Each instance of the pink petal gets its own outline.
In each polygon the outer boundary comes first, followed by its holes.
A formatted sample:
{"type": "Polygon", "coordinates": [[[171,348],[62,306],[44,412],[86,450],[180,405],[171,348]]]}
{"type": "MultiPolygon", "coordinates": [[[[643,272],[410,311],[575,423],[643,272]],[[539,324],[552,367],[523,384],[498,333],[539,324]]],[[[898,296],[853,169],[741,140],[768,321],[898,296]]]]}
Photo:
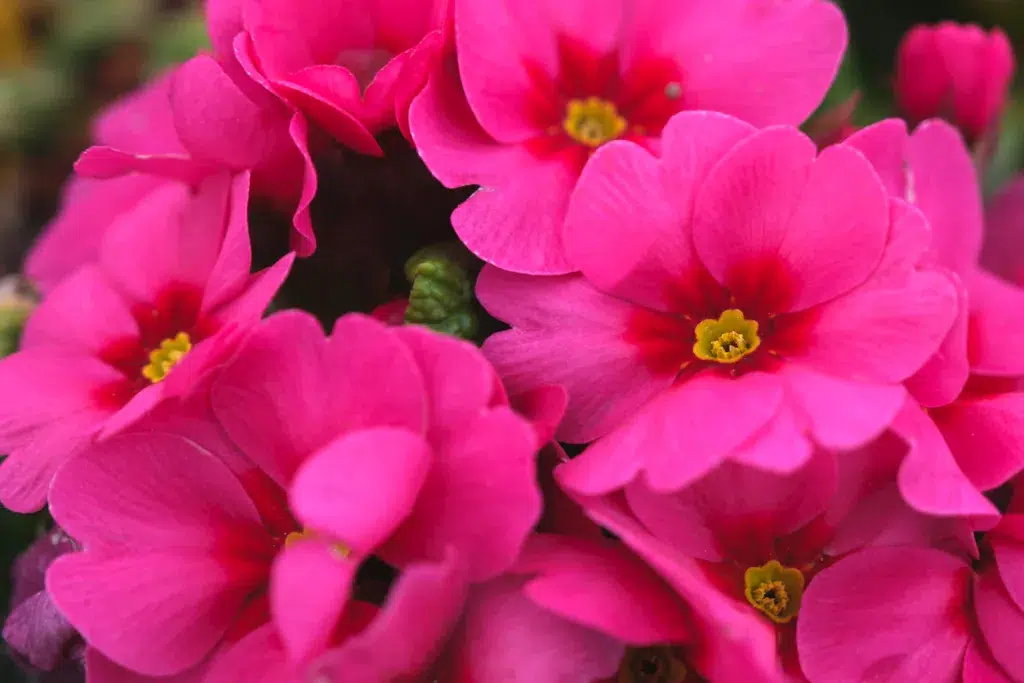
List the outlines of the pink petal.
{"type": "MultiPolygon", "coordinates": [[[[198,254],[189,254],[194,258],[201,258],[204,262],[204,268],[195,270],[204,274],[203,310],[207,311],[238,295],[242,290],[251,270],[252,260],[248,216],[250,194],[251,174],[241,173],[234,177],[227,188],[212,181],[205,182],[200,195],[205,195],[206,202],[198,199],[192,203],[188,221],[199,223],[206,231],[220,236],[220,240],[212,240],[208,237],[188,234],[184,241],[186,250],[203,250],[198,254]]],[[[195,229],[191,224],[185,230],[195,229]]]]}
{"type": "Polygon", "coordinates": [[[878,285],[891,283],[898,286],[902,286],[923,261],[931,245],[931,229],[923,213],[911,204],[896,198],[890,198],[890,231],[889,238],[882,261],[871,278],[872,283],[878,285]]]}
{"type": "MultiPolygon", "coordinates": [[[[214,660],[209,672],[201,683],[304,683],[299,668],[291,661],[282,641],[273,624],[269,623],[250,633],[227,649],[214,660]]],[[[115,680],[109,683],[120,683],[115,680]]]]}
{"type": "Polygon", "coordinates": [[[88,549],[92,545],[159,551],[164,548],[266,550],[271,541],[249,496],[225,464],[190,440],[171,434],[152,432],[117,436],[95,445],[68,461],[54,482],[51,492],[51,512],[65,530],[88,549]]]}
{"type": "Polygon", "coordinates": [[[979,374],[1016,377],[1024,374],[1024,356],[1016,352],[1018,343],[1024,343],[1024,326],[1019,323],[1016,314],[1024,304],[1024,289],[1010,284],[979,269],[969,276],[966,283],[970,294],[971,309],[970,313],[968,351],[972,370],[979,374]]]}
{"type": "Polygon", "coordinates": [[[604,499],[585,499],[582,503],[592,519],[614,533],[664,579],[692,609],[698,632],[694,658],[698,672],[708,680],[735,683],[756,680],[771,683],[784,680],[777,661],[775,631],[746,601],[723,593],[711,583],[703,568],[648,533],[624,511],[604,499]]]}
{"type": "Polygon", "coordinates": [[[900,119],[893,118],[884,120],[861,129],[843,141],[844,145],[857,149],[871,162],[890,195],[894,197],[903,198],[906,194],[907,177],[906,160],[909,137],[906,123],[900,119]]]}
{"type": "Polygon", "coordinates": [[[968,647],[964,660],[963,671],[963,683],[1014,683],[992,659],[985,646],[976,640],[972,640],[968,647]]]}
{"type": "Polygon", "coordinates": [[[624,652],[623,644],[608,635],[560,617],[542,608],[522,594],[522,579],[504,577],[483,585],[472,592],[462,624],[449,647],[443,672],[452,683],[474,683],[478,681],[502,681],[506,683],[591,683],[614,675],[624,652]]]}
{"type": "Polygon", "coordinates": [[[981,573],[975,584],[975,610],[982,637],[993,657],[1013,680],[1024,679],[1024,651],[1020,646],[1019,635],[1024,627],[1024,612],[1008,595],[998,573],[990,569],[981,573]]]}
{"type": "Polygon", "coordinates": [[[1024,558],[1024,541],[1006,539],[993,535],[991,543],[999,573],[1003,584],[1011,598],[1020,609],[1024,612],[1024,558]]]}
{"type": "Polygon", "coordinates": [[[946,122],[934,119],[923,124],[911,136],[908,151],[910,182],[909,192],[913,201],[927,216],[932,227],[933,240],[932,251],[939,263],[964,276],[976,263],[980,254],[983,226],[981,194],[973,161],[958,131],[946,122]]]}
{"type": "Polygon", "coordinates": [[[642,562],[617,543],[536,535],[527,544],[515,571],[535,575],[523,587],[523,594],[539,606],[556,615],[632,645],[687,642],[692,638],[692,626],[689,609],[667,585],[642,562]],[[628,593],[622,591],[621,586],[631,586],[628,593]]]}
{"type": "Polygon", "coordinates": [[[85,265],[62,281],[35,310],[25,326],[21,341],[21,349],[48,347],[70,353],[80,353],[97,356],[112,342],[138,338],[139,329],[130,309],[130,301],[126,301],[100,269],[93,265],[85,265]]]}
{"type": "Polygon", "coordinates": [[[918,371],[939,348],[954,323],[957,313],[957,290],[951,279],[940,271],[911,272],[902,288],[894,283],[876,286],[866,285],[846,295],[808,311],[802,321],[782,334],[792,338],[780,340],[780,354],[789,359],[804,362],[829,374],[859,381],[891,383],[900,382],[918,371]]]}
{"type": "Polygon", "coordinates": [[[799,417],[793,401],[785,399],[773,418],[760,429],[755,432],[731,455],[730,460],[738,464],[755,468],[767,473],[787,475],[792,473],[804,466],[812,457],[813,447],[803,417],[799,417]]]}
{"type": "Polygon", "coordinates": [[[694,216],[693,238],[698,254],[713,276],[736,296],[741,305],[760,304],[768,314],[802,310],[841,295],[864,281],[880,262],[887,239],[889,211],[884,189],[869,163],[857,152],[841,145],[828,148],[814,160],[815,146],[808,138],[794,129],[778,128],[762,132],[739,144],[711,171],[697,200],[694,216]],[[824,223],[831,227],[826,231],[819,229],[824,223]]]}
{"type": "Polygon", "coordinates": [[[417,673],[426,676],[428,666],[435,660],[446,638],[457,622],[466,598],[467,584],[458,562],[451,553],[434,564],[421,563],[405,570],[393,586],[382,609],[364,630],[347,638],[336,648],[330,651],[313,666],[309,675],[314,681],[318,675],[332,681],[343,680],[347,683],[375,683],[382,681],[418,680],[417,673]]]}
{"type": "Polygon", "coordinates": [[[809,430],[817,442],[826,448],[849,449],[861,446],[881,434],[900,411],[906,398],[906,391],[901,385],[882,385],[862,383],[819,372],[802,364],[794,362],[782,364],[780,373],[795,404],[795,411],[807,420],[809,430]],[[836,404],[844,407],[840,412],[835,409],[836,404]],[[826,396],[830,397],[828,401],[821,400],[826,396]]]}
{"type": "Polygon", "coordinates": [[[9,648],[26,659],[32,667],[45,671],[51,671],[63,662],[65,655],[65,650],[78,636],[77,631],[56,608],[48,594],[44,590],[40,590],[12,608],[6,617],[3,626],[3,640],[9,648]]]}
{"type": "MultiPolygon", "coordinates": [[[[593,288],[580,276],[540,278],[517,275],[486,267],[477,280],[477,297],[490,314],[514,326],[513,330],[492,335],[483,346],[484,353],[493,364],[510,392],[514,394],[551,384],[562,385],[568,393],[568,408],[557,435],[560,440],[583,443],[603,435],[622,422],[653,397],[668,387],[679,370],[681,358],[655,370],[645,368],[639,347],[624,338],[636,309],[593,288]]],[[[681,345],[683,355],[689,352],[688,346],[681,345]]]]}
{"type": "Polygon", "coordinates": [[[1024,177],[1018,176],[1001,189],[990,201],[986,208],[984,243],[981,259],[982,266],[1011,283],[1019,284],[1024,283],[1024,177]]]}
{"type": "Polygon", "coordinates": [[[957,315],[951,328],[936,354],[914,375],[904,382],[907,388],[917,401],[929,408],[946,405],[952,402],[960,395],[970,375],[970,366],[968,358],[968,344],[969,302],[968,293],[960,279],[951,273],[950,279],[956,287],[957,297],[957,315]]]}
{"type": "Polygon", "coordinates": [[[991,519],[998,514],[995,508],[970,481],[959,467],[943,437],[933,420],[917,403],[910,399],[892,425],[893,430],[908,442],[910,449],[899,470],[898,480],[900,490],[909,505],[920,512],[942,516],[976,516],[983,519],[991,519]]]}
{"type": "Polygon", "coordinates": [[[132,152],[105,146],[94,146],[85,150],[79,157],[74,166],[75,172],[84,177],[103,179],[117,178],[131,172],[140,172],[188,184],[196,184],[209,175],[221,169],[216,162],[194,159],[189,155],[180,153],[137,156],[132,152]]]}
{"type": "Polygon", "coordinates": [[[395,531],[412,510],[431,465],[431,450],[423,438],[404,429],[383,428],[352,431],[330,443],[309,457],[296,473],[289,494],[291,507],[296,516],[305,526],[328,534],[358,554],[369,554],[395,531]]]}
{"type": "Polygon", "coordinates": [[[200,662],[221,639],[261,580],[259,573],[250,569],[244,573],[229,570],[224,560],[200,550],[144,550],[127,555],[96,555],[92,553],[74,553],[58,559],[47,572],[47,590],[57,605],[88,642],[119,664],[144,674],[162,676],[180,673],[200,662]]]}
{"type": "Polygon", "coordinates": [[[625,424],[601,440],[594,443],[581,455],[560,467],[559,480],[564,487],[583,495],[603,494],[624,486],[642,471],[650,488],[664,492],[678,490],[702,477],[727,458],[776,414],[783,397],[782,386],[774,376],[755,372],[735,377],[721,376],[712,371],[705,371],[678,384],[651,402],[625,424]],[[722,405],[730,406],[730,410],[719,410],[722,405]]]}
{"type": "Polygon", "coordinates": [[[628,505],[637,518],[653,535],[684,555],[711,562],[727,559],[742,562],[770,555],[776,540],[799,529],[825,510],[837,487],[836,459],[830,454],[820,450],[803,468],[788,476],[780,475],[728,462],[723,464],[689,487],[674,493],[656,493],[640,481],[634,481],[625,489],[628,505]]]}
{"type": "Polygon", "coordinates": [[[556,385],[549,385],[515,395],[509,398],[510,405],[519,414],[527,418],[531,423],[537,435],[537,443],[546,444],[554,440],[554,435],[557,430],[566,411],[568,397],[564,388],[556,385]]]}
{"type": "Polygon", "coordinates": [[[990,490],[1002,485],[1024,469],[1024,393],[1014,392],[974,398],[965,397],[948,406],[934,410],[931,414],[962,471],[979,490],[990,490]]]}
{"type": "Polygon", "coordinates": [[[933,549],[904,547],[865,550],[846,557],[816,576],[804,594],[796,631],[802,668],[810,680],[828,682],[864,680],[958,682],[962,659],[970,638],[964,612],[968,603],[968,567],[959,558],[933,549]]]}
{"type": "Polygon", "coordinates": [[[659,0],[631,6],[623,39],[626,68],[644,58],[670,56],[684,71],[682,99],[687,108],[725,112],[759,126],[802,122],[821,101],[836,72],[847,41],[847,31],[841,12],[831,3],[818,1],[752,6],[745,0],[727,0],[720,2],[679,3],[668,0],[659,0]],[[766,84],[764,88],[750,88],[751,83],[766,84]]]}
{"type": "Polygon", "coordinates": [[[270,596],[272,615],[288,656],[294,662],[307,662],[324,651],[328,645],[338,620],[352,593],[360,558],[340,556],[329,541],[314,538],[301,540],[284,549],[275,559],[270,582],[270,596]]]}
{"type": "Polygon", "coordinates": [[[243,288],[234,299],[226,301],[216,309],[209,311],[211,318],[217,321],[217,324],[225,326],[233,324],[244,326],[252,325],[258,322],[271,304],[289,274],[296,257],[296,252],[290,252],[271,266],[241,281],[243,288]]]}
{"type": "Polygon", "coordinates": [[[434,460],[412,512],[381,554],[393,564],[404,567],[417,558],[442,556],[445,547],[454,549],[465,564],[469,579],[476,581],[491,578],[508,568],[518,555],[524,541],[541,516],[542,501],[536,480],[538,443],[530,425],[506,407],[499,407],[485,413],[434,443],[434,460]]]}
{"type": "MultiPolygon", "coordinates": [[[[89,683],[154,683],[154,678],[123,668],[106,657],[94,647],[86,647],[84,656],[85,674],[89,683]]],[[[204,673],[208,670],[207,663],[204,662],[180,674],[166,677],[162,676],[155,680],[160,683],[205,683],[204,673]]]]}

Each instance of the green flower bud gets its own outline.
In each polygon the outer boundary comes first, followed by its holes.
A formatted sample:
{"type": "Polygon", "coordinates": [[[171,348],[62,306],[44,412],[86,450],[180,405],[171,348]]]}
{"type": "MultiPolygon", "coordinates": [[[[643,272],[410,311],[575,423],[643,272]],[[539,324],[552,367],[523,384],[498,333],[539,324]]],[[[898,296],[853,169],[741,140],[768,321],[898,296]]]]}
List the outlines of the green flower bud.
{"type": "Polygon", "coordinates": [[[473,291],[472,278],[469,270],[472,259],[460,246],[444,245],[428,247],[416,253],[406,263],[405,271],[407,278],[412,285],[404,318],[407,323],[424,325],[440,332],[465,339],[472,339],[477,333],[477,320],[473,308],[473,291]]]}

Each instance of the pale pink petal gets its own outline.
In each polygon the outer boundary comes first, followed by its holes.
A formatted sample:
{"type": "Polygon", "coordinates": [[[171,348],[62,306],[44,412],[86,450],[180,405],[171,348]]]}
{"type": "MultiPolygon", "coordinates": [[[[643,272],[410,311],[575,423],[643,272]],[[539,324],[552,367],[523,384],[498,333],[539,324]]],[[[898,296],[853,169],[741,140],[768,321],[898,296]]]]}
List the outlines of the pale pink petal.
{"type": "Polygon", "coordinates": [[[1002,485],[1024,469],[1024,393],[1012,392],[978,397],[964,397],[945,407],[933,410],[931,414],[962,471],[979,490],[990,490],[1002,485]]]}
{"type": "Polygon", "coordinates": [[[1008,595],[998,573],[990,569],[981,573],[975,584],[975,610],[982,637],[993,657],[1013,680],[1024,680],[1024,650],[1020,645],[1019,635],[1024,627],[1024,612],[1008,595]]]}
{"type": "Polygon", "coordinates": [[[412,512],[380,554],[391,563],[404,567],[417,558],[440,556],[446,547],[454,549],[465,564],[469,578],[474,581],[491,578],[508,568],[518,555],[522,544],[541,517],[542,501],[536,479],[538,442],[530,424],[504,406],[487,412],[434,442],[434,460],[412,512]]]}
{"type": "Polygon", "coordinates": [[[293,662],[304,663],[323,652],[329,644],[337,622],[350,597],[361,558],[345,556],[333,547],[329,540],[312,538],[298,541],[282,550],[274,560],[270,583],[270,601],[272,615],[288,656],[293,662]]]}
{"type": "Polygon", "coordinates": [[[463,621],[448,648],[442,667],[445,680],[454,683],[475,683],[479,681],[502,681],[506,683],[591,683],[614,675],[624,652],[624,644],[608,635],[555,615],[528,599],[522,592],[523,578],[504,577],[475,588],[471,594],[463,621]]]}
{"type": "Polygon", "coordinates": [[[431,465],[431,450],[422,437],[404,429],[382,428],[352,431],[330,443],[309,457],[295,474],[289,493],[290,505],[297,518],[307,527],[327,534],[358,554],[369,554],[398,528],[413,509],[431,465]]]}
{"type": "Polygon", "coordinates": [[[929,681],[955,683],[960,680],[961,663],[970,638],[965,616],[969,598],[969,569],[962,560],[938,550],[905,547],[864,550],[847,557],[815,576],[804,594],[797,626],[797,637],[802,669],[811,680],[826,682],[865,681],[929,681]]]}
{"type": "Polygon", "coordinates": [[[760,126],[782,123],[799,124],[818,106],[833,79],[846,46],[847,30],[842,14],[831,2],[814,1],[752,5],[746,0],[699,1],[682,3],[671,0],[657,0],[630,5],[623,43],[626,69],[646,58],[671,57],[684,72],[681,99],[687,108],[725,112],[760,126]],[[760,88],[750,88],[751,83],[765,84],[760,88]]]}
{"type": "Polygon", "coordinates": [[[860,151],[872,164],[889,193],[893,197],[903,198],[906,194],[907,178],[906,159],[909,136],[906,123],[902,119],[891,118],[868,126],[856,132],[842,143],[860,151]]]}
{"type": "Polygon", "coordinates": [[[522,588],[524,596],[548,611],[631,645],[645,645],[655,643],[681,643],[691,640],[693,628],[688,608],[670,588],[640,560],[619,544],[603,539],[599,541],[544,535],[536,535],[529,540],[514,571],[534,576],[522,588]],[[621,591],[621,586],[631,586],[628,592],[621,591]]]}
{"type": "Polygon", "coordinates": [[[271,546],[271,539],[263,527],[255,507],[242,486],[225,464],[190,440],[176,435],[150,432],[117,436],[96,444],[68,461],[54,482],[51,492],[50,509],[63,528],[74,538],[88,548],[94,543],[102,547],[159,551],[166,548],[265,550],[271,546]]]}
{"type": "Polygon", "coordinates": [[[870,164],[856,150],[840,145],[828,148],[815,160],[815,145],[796,129],[777,128],[764,131],[738,144],[712,169],[697,199],[694,215],[693,238],[698,254],[713,276],[736,297],[740,305],[759,306],[766,314],[802,310],[841,295],[866,280],[880,262],[888,236],[889,212],[885,191],[870,164]],[[831,226],[829,230],[820,230],[822,224],[831,226]]]}
{"type": "Polygon", "coordinates": [[[433,563],[420,563],[405,570],[392,587],[385,603],[371,623],[359,633],[348,637],[311,667],[308,674],[313,681],[318,675],[329,681],[343,680],[347,683],[376,683],[384,681],[420,680],[419,674],[426,678],[427,668],[436,658],[445,640],[457,622],[466,598],[467,584],[459,563],[451,553],[433,563]]]}
{"type": "Polygon", "coordinates": [[[726,459],[775,415],[784,396],[780,381],[771,375],[755,372],[736,377],[722,376],[713,371],[706,371],[683,381],[648,404],[630,420],[604,438],[594,443],[582,454],[559,468],[559,480],[564,487],[583,495],[603,494],[624,486],[642,471],[650,488],[659,491],[675,491],[697,480],[726,459]],[[720,410],[721,405],[730,405],[730,410],[720,410]]]}
{"type": "Polygon", "coordinates": [[[783,363],[780,373],[786,384],[787,391],[794,401],[797,414],[807,418],[809,429],[818,443],[828,448],[849,449],[863,445],[883,432],[901,409],[906,398],[906,391],[901,385],[888,385],[868,384],[823,373],[799,363],[783,363]],[[841,411],[835,409],[838,404],[844,406],[841,411]],[[830,397],[828,401],[821,400],[826,396],[830,397]]]}
{"type": "Polygon", "coordinates": [[[923,124],[911,136],[908,151],[911,201],[919,207],[929,219],[933,233],[932,252],[940,263],[962,276],[975,266],[980,253],[983,227],[981,194],[973,160],[958,131],[946,122],[934,119],[923,124]]]}
{"type": "MultiPolygon", "coordinates": [[[[510,392],[514,394],[553,384],[563,386],[569,394],[567,412],[557,433],[559,440],[584,443],[605,434],[670,385],[684,359],[690,356],[688,344],[680,344],[679,360],[668,358],[655,368],[644,366],[639,346],[625,339],[631,317],[643,310],[598,292],[581,276],[531,277],[512,274],[493,268],[485,268],[477,280],[477,296],[481,303],[492,315],[514,326],[513,330],[492,335],[483,346],[484,353],[493,364],[510,392]]],[[[666,317],[666,329],[672,329],[673,321],[666,317]]],[[[662,340],[652,339],[651,343],[653,348],[662,340]]],[[[677,326],[688,333],[681,321],[677,326]]]]}

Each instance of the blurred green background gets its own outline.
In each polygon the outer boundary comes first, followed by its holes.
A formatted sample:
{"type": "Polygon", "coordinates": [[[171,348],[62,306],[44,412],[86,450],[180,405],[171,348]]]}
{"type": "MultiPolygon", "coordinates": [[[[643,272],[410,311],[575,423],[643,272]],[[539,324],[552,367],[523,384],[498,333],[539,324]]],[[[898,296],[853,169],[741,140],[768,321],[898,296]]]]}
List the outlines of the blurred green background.
{"type": "MultiPolygon", "coordinates": [[[[198,0],[0,0],[0,275],[17,272],[25,249],[56,209],[62,184],[79,152],[87,145],[89,120],[103,106],[153,74],[193,54],[206,41],[198,0]]],[[[856,90],[864,95],[854,121],[861,125],[893,114],[891,88],[894,55],[901,36],[914,24],[953,20],[1003,27],[1019,52],[1024,44],[1024,0],[841,0],[851,25],[851,47],[840,76],[824,107],[842,103],[856,90]]],[[[1015,173],[1024,160],[1024,92],[1017,88],[1007,109],[1000,146],[986,178],[986,187],[993,190],[1015,173]]],[[[46,516],[20,517],[0,511],[0,605],[6,609],[9,592],[7,573],[14,557],[46,527],[46,516]]],[[[0,655],[0,683],[45,680],[22,673],[10,659],[0,655]]]]}

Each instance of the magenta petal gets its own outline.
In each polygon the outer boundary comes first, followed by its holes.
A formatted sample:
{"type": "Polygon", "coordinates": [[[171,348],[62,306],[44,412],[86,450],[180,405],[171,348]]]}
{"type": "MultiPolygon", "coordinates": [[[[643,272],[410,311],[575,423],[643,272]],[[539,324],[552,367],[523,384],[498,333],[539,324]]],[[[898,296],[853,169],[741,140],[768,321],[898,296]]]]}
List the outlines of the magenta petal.
{"type": "MultiPolygon", "coordinates": [[[[204,677],[208,669],[208,660],[177,675],[154,678],[125,668],[115,663],[105,656],[94,647],[86,646],[84,656],[85,674],[89,683],[211,683],[212,679],[208,679],[204,677]]],[[[252,683],[248,678],[245,683],[252,683]]],[[[273,683],[280,683],[277,679],[273,683]]]]}
{"type": "Polygon", "coordinates": [[[624,652],[624,644],[610,636],[554,614],[542,608],[522,594],[522,578],[503,577],[473,589],[461,626],[449,646],[442,679],[454,683],[474,683],[478,681],[501,681],[505,683],[592,683],[614,675],[624,652]]]}
{"type": "Polygon", "coordinates": [[[679,490],[704,475],[728,457],[776,414],[783,396],[782,386],[774,376],[755,372],[733,378],[706,371],[682,382],[653,400],[624,425],[592,445],[582,454],[559,468],[559,480],[564,486],[582,495],[602,494],[624,486],[642,470],[650,487],[658,491],[679,490]],[[728,411],[719,410],[720,405],[732,406],[728,411]]]}
{"type": "Polygon", "coordinates": [[[57,606],[89,643],[123,666],[154,677],[180,673],[200,662],[217,644],[263,578],[251,570],[244,573],[229,570],[224,560],[202,551],[176,550],[135,552],[129,555],[96,555],[87,552],[68,555],[57,560],[47,572],[47,589],[57,606]]]}
{"type": "MultiPolygon", "coordinates": [[[[513,330],[492,335],[483,346],[484,353],[494,365],[509,391],[514,394],[552,384],[564,386],[568,394],[568,408],[557,435],[560,440],[583,443],[606,434],[670,384],[678,371],[679,363],[667,363],[664,370],[652,371],[643,364],[638,346],[625,340],[631,317],[642,310],[600,292],[579,276],[541,278],[513,274],[493,268],[485,268],[477,280],[477,295],[481,303],[492,315],[513,325],[513,330]]],[[[681,345],[684,354],[689,347],[681,345]]]]}
{"type": "Polygon", "coordinates": [[[891,197],[905,197],[907,181],[906,156],[909,137],[906,123],[900,119],[887,119],[859,130],[842,142],[860,151],[872,164],[891,197]]]}
{"type": "Polygon", "coordinates": [[[21,341],[22,350],[42,346],[56,347],[67,351],[98,355],[107,345],[116,340],[138,338],[139,329],[130,309],[131,303],[120,294],[99,268],[90,264],[82,267],[63,280],[35,310],[25,326],[21,341]]]}
{"type": "Polygon", "coordinates": [[[976,640],[972,640],[965,655],[963,669],[963,683],[1014,683],[1007,675],[994,661],[984,645],[976,640]]]}
{"type": "Polygon", "coordinates": [[[973,398],[965,397],[948,406],[933,411],[932,415],[957,463],[973,484],[980,490],[990,490],[1002,485],[1024,469],[1024,393],[1013,392],[973,398]]]}
{"type": "Polygon", "coordinates": [[[84,177],[103,179],[113,179],[132,172],[141,172],[189,184],[195,184],[220,169],[214,161],[198,161],[184,154],[168,154],[145,156],[137,156],[130,152],[103,146],[93,146],[83,152],[74,165],[74,171],[84,177]]]}
{"type": "Polygon", "coordinates": [[[898,480],[900,491],[909,505],[920,512],[942,516],[976,516],[983,519],[997,518],[998,512],[995,507],[971,482],[959,467],[937,426],[930,416],[912,399],[908,399],[903,411],[897,417],[892,427],[909,444],[909,451],[899,469],[898,480]]]}
{"type": "Polygon", "coordinates": [[[981,573],[975,584],[975,611],[982,636],[991,654],[1013,680],[1024,680],[1024,649],[1021,648],[1019,635],[1024,627],[1024,612],[1008,595],[998,573],[990,569],[981,573]]]}
{"type": "MultiPolygon", "coordinates": [[[[290,660],[283,643],[273,623],[268,623],[250,633],[236,643],[230,646],[215,658],[206,677],[202,679],[202,683],[304,683],[299,668],[290,660]]],[[[109,683],[122,683],[116,680],[109,683]]],[[[130,680],[124,683],[135,683],[130,680]]],[[[160,683],[155,681],[146,683],[160,683]]]]}
{"type": "Polygon", "coordinates": [[[307,662],[327,648],[339,618],[349,600],[361,558],[342,555],[329,541],[313,538],[298,541],[281,551],[275,559],[270,580],[270,597],[272,614],[288,655],[295,662],[307,662]]]}
{"type": "Polygon", "coordinates": [[[952,683],[959,681],[961,663],[970,638],[965,616],[969,598],[969,569],[962,560],[938,550],[905,547],[863,550],[847,557],[817,575],[804,594],[797,626],[797,636],[801,665],[807,676],[813,681],[930,681],[952,683]]]}
{"type": "Polygon", "coordinates": [[[861,446],[881,434],[900,411],[906,398],[906,390],[900,385],[883,385],[862,383],[819,372],[800,363],[785,363],[781,371],[788,392],[795,401],[797,414],[807,418],[809,430],[819,444],[828,448],[849,449],[861,446]],[[844,406],[840,412],[835,409],[836,404],[844,406]],[[829,401],[821,401],[824,396],[830,397],[829,401]]]}
{"type": "Polygon", "coordinates": [[[333,441],[309,457],[296,473],[289,494],[290,505],[298,519],[307,527],[326,533],[358,554],[369,554],[397,528],[411,512],[431,465],[431,450],[421,436],[403,429],[383,427],[353,431],[333,441]]]}
{"type": "Polygon", "coordinates": [[[32,666],[44,671],[51,671],[62,661],[65,649],[77,635],[76,630],[57,609],[48,594],[41,590],[14,607],[7,616],[3,625],[3,639],[7,646],[27,659],[32,666]]]}
{"type": "Polygon", "coordinates": [[[349,70],[336,65],[313,65],[291,74],[286,79],[275,84],[284,95],[338,142],[358,153],[382,157],[383,152],[372,134],[361,121],[363,105],[360,85],[349,70]]]}
{"type": "Polygon", "coordinates": [[[729,458],[733,462],[755,468],[763,472],[784,475],[791,474],[805,465],[812,456],[814,446],[809,436],[804,418],[798,414],[793,401],[785,400],[773,418],[748,438],[729,458]]]}
{"type": "Polygon", "coordinates": [[[94,543],[99,546],[157,550],[173,547],[197,549],[256,547],[268,547],[271,539],[263,527],[255,507],[242,486],[223,462],[188,439],[170,434],[151,432],[116,436],[95,445],[68,461],[54,482],[51,492],[51,512],[65,530],[88,549],[94,543]],[[117,496],[108,495],[110,491],[119,491],[117,496]]]}
{"type": "Polygon", "coordinates": [[[979,269],[968,276],[966,282],[970,295],[971,309],[970,313],[968,349],[972,371],[980,374],[1013,377],[1024,375],[1024,355],[1017,352],[1020,343],[1024,343],[1024,329],[1015,312],[1024,307],[1024,289],[1006,282],[979,269]]]}
{"type": "Polygon", "coordinates": [[[930,221],[933,236],[932,251],[940,264],[963,276],[975,267],[980,253],[983,228],[981,194],[973,160],[956,128],[942,120],[932,120],[924,123],[911,136],[908,150],[909,178],[909,195],[930,221]]]}
{"type": "Polygon", "coordinates": [[[968,340],[969,304],[968,293],[962,282],[954,275],[949,276],[956,288],[957,294],[957,315],[952,327],[936,353],[922,368],[905,382],[906,387],[918,402],[928,408],[946,405],[954,401],[960,394],[968,380],[971,371],[968,356],[968,340]]]}
{"type": "Polygon", "coordinates": [[[386,602],[371,623],[359,633],[348,637],[311,667],[313,681],[319,675],[327,680],[351,683],[377,683],[381,681],[420,680],[420,675],[426,678],[428,667],[436,658],[443,643],[457,622],[466,598],[467,584],[459,563],[452,553],[434,563],[420,563],[405,570],[392,587],[386,602]]]}
{"type": "Polygon", "coordinates": [[[712,169],[698,197],[694,215],[693,238],[698,254],[713,276],[742,302],[761,303],[772,313],[803,310],[844,293],[864,281],[880,262],[888,235],[889,211],[885,191],[870,164],[855,150],[841,145],[828,148],[815,159],[815,145],[796,129],[776,128],[763,131],[738,144],[712,169]],[[831,225],[828,231],[819,230],[822,224],[831,225]]]}
{"type": "Polygon", "coordinates": [[[948,275],[938,271],[911,272],[902,286],[892,283],[877,286],[865,285],[844,296],[822,305],[807,313],[807,324],[803,329],[800,341],[785,352],[785,356],[803,361],[827,373],[860,381],[892,383],[899,382],[914,374],[932,357],[945,339],[957,315],[957,289],[948,275]]]}
{"type": "Polygon", "coordinates": [[[1024,612],[1024,540],[1008,539],[997,537],[994,532],[992,538],[992,547],[1000,576],[1004,586],[1010,596],[1019,608],[1024,612]]]}
{"type": "Polygon", "coordinates": [[[507,408],[499,407],[479,416],[454,433],[447,434],[434,445],[434,459],[414,509],[381,554],[391,562],[404,567],[417,558],[441,556],[446,548],[453,548],[465,564],[469,578],[478,581],[495,576],[512,564],[527,536],[541,517],[542,501],[536,479],[538,442],[530,424],[507,408]]]}
{"type": "Polygon", "coordinates": [[[1017,284],[1024,284],[1024,177],[1018,176],[1001,189],[989,202],[986,208],[984,241],[981,262],[985,268],[1009,282],[1017,284]]]}

